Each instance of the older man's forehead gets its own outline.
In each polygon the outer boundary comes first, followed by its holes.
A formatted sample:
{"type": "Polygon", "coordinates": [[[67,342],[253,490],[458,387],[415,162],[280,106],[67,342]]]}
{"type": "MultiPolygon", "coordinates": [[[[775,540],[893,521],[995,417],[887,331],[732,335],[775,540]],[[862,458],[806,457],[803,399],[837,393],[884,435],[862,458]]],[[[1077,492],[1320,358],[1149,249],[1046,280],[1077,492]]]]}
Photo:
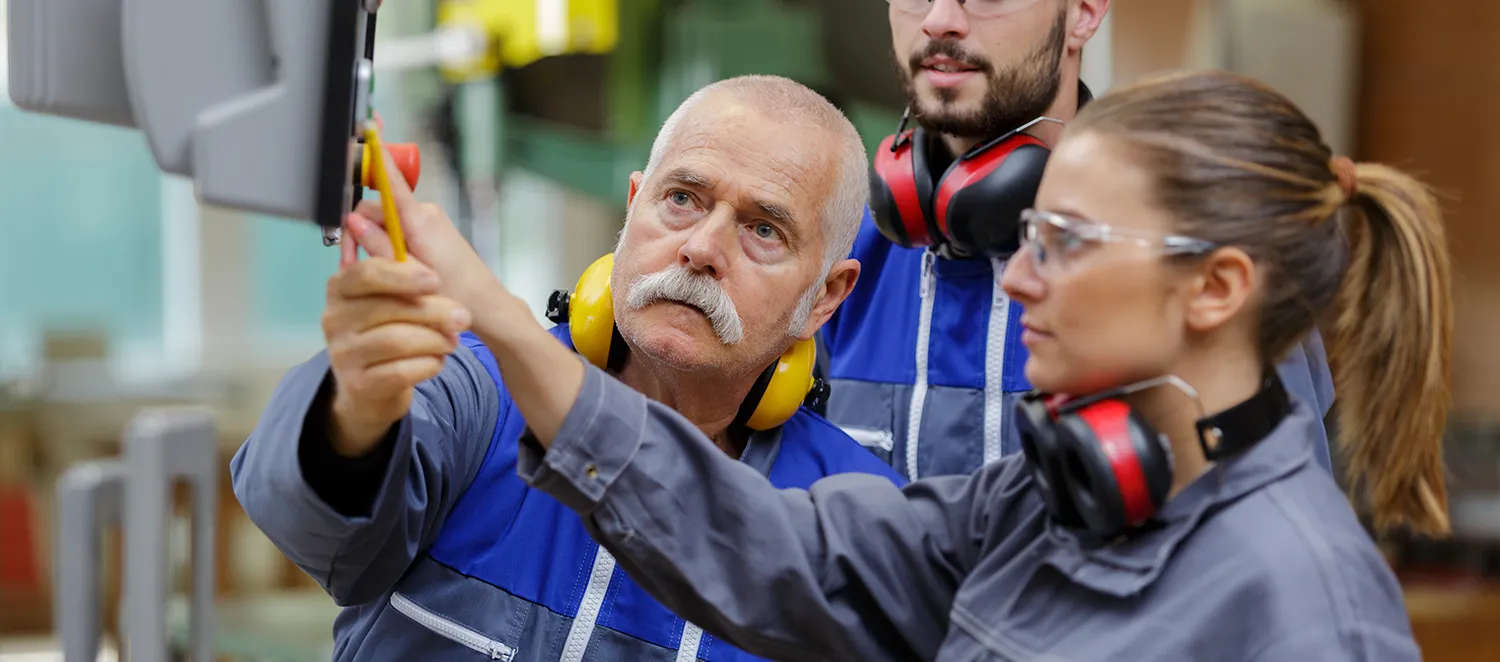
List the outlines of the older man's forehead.
{"type": "Polygon", "coordinates": [[[702,178],[710,176],[692,163],[709,158],[725,160],[724,166],[751,172],[746,173],[802,196],[822,196],[837,167],[829,136],[808,124],[740,113],[697,118],[680,126],[661,165],[664,170],[687,170],[683,175],[702,178]]]}

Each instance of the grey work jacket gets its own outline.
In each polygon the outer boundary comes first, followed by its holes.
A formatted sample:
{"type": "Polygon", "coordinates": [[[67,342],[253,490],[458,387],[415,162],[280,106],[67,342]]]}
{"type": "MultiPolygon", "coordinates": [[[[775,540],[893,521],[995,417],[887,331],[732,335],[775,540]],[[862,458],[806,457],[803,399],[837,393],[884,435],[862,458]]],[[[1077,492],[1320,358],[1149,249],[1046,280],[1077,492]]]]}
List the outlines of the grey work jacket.
{"type": "Polygon", "coordinates": [[[809,489],[775,489],[760,473],[726,456],[680,415],[590,367],[578,400],[548,452],[523,435],[517,469],[524,478],[580,513],[591,535],[612,552],[629,575],[672,610],[707,631],[755,654],[774,659],[873,662],[891,660],[1092,662],[1097,660],[1234,662],[1337,661],[1395,662],[1419,659],[1397,581],[1330,476],[1313,461],[1314,418],[1303,402],[1262,444],[1212,469],[1165,505],[1155,529],[1094,549],[1049,520],[1020,455],[1006,457],[966,476],[931,477],[899,489],[882,477],[847,475],[822,478],[809,489]]]}

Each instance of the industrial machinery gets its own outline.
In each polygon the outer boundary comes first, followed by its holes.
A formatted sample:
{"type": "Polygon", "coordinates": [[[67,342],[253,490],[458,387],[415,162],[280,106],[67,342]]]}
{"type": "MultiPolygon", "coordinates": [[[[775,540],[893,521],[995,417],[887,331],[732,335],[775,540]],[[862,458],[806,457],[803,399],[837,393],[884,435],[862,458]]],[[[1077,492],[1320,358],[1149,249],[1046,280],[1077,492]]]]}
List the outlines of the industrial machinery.
{"type": "MultiPolygon", "coordinates": [[[[138,129],[145,135],[156,163],[165,172],[190,177],[201,202],[315,223],[323,228],[325,244],[337,243],[339,225],[358,199],[366,150],[361,149],[360,123],[371,116],[375,14],[381,0],[9,0],[9,93],[17,107],[35,112],[138,129]]],[[[414,147],[403,147],[401,153],[414,156],[414,147]]]]}
{"type": "MultiPolygon", "coordinates": [[[[141,130],[161,171],[191,178],[200,202],[315,223],[323,228],[324,244],[337,243],[343,219],[371,183],[365,167],[375,155],[363,145],[365,122],[375,120],[371,106],[376,0],[10,0],[8,4],[9,93],[15,105],[28,111],[141,130]]],[[[94,661],[101,639],[101,529],[118,525],[124,537],[123,649],[132,661],[163,662],[172,658],[167,632],[167,532],[172,482],[187,478],[194,486],[191,660],[214,659],[213,513],[220,467],[211,412],[149,411],[138,417],[126,433],[122,458],[73,466],[57,484],[58,501],[55,619],[67,662],[94,661]]],[[[414,145],[388,145],[399,172],[415,186],[421,159],[414,145]]]]}
{"type": "Polygon", "coordinates": [[[170,659],[167,617],[169,561],[167,536],[172,510],[172,485],[182,479],[192,486],[192,561],[191,659],[214,660],[214,508],[220,470],[211,411],[161,409],[143,412],[133,420],[124,438],[122,458],[80,463],[69,468],[56,485],[58,508],[55,619],[65,662],[94,662],[101,645],[100,570],[104,553],[103,530],[118,527],[124,537],[123,600],[119,610],[125,659],[160,662],[170,659]]]}

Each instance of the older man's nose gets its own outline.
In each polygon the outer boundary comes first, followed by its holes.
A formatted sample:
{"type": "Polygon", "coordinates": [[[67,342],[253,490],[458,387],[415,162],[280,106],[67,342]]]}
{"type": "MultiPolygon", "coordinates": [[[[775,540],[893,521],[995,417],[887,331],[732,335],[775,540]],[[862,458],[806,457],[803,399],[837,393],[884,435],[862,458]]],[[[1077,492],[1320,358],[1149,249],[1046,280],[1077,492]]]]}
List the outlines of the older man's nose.
{"type": "Polygon", "coordinates": [[[734,233],[736,229],[731,211],[723,210],[714,213],[697,224],[678,252],[679,264],[696,272],[706,273],[715,278],[721,278],[726,273],[728,260],[728,248],[735,239],[734,233]]]}

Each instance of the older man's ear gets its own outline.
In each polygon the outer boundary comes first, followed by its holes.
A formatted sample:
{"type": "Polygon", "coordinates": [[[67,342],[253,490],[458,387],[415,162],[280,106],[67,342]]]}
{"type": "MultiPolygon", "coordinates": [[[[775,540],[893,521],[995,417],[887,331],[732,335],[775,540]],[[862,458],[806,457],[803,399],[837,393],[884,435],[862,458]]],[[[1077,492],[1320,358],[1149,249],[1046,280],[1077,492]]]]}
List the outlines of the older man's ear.
{"type": "Polygon", "coordinates": [[[633,204],[634,197],[636,196],[639,187],[643,180],[644,176],[643,172],[639,171],[635,171],[630,176],[627,197],[627,209],[633,204]]]}
{"type": "Polygon", "coordinates": [[[822,296],[814,305],[806,326],[798,336],[800,340],[810,340],[827,321],[852,291],[861,270],[861,264],[855,259],[847,258],[834,264],[825,280],[822,296]]]}

